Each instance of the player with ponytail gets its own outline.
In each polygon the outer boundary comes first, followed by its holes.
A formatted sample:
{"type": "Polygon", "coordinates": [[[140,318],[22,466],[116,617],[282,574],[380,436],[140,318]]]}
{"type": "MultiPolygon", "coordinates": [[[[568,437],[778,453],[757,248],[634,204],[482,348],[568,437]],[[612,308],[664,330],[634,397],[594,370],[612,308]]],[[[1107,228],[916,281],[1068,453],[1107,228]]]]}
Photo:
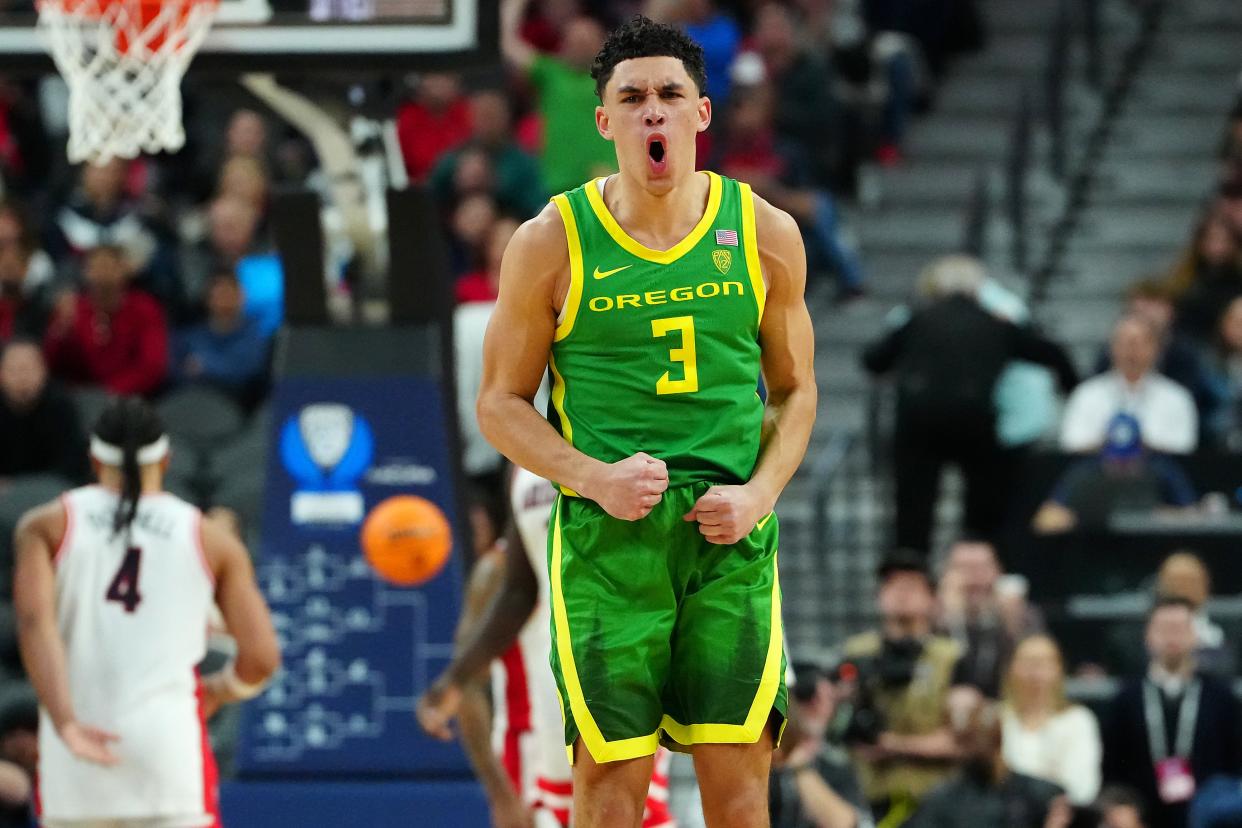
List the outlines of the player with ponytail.
{"type": "Polygon", "coordinates": [[[91,434],[90,456],[99,483],[72,490],[24,515],[16,532],[14,600],[22,658],[41,705],[39,745],[40,824],[52,828],[100,823],[126,828],[219,827],[216,772],[203,722],[219,705],[255,697],[279,667],[280,652],[268,609],[258,588],[247,550],[233,532],[204,518],[198,508],[162,490],[170,455],[169,439],[156,412],[140,398],[120,398],[101,414],[91,434]],[[197,666],[207,652],[207,630],[216,606],[236,644],[236,656],[220,671],[199,681],[197,666]]]}

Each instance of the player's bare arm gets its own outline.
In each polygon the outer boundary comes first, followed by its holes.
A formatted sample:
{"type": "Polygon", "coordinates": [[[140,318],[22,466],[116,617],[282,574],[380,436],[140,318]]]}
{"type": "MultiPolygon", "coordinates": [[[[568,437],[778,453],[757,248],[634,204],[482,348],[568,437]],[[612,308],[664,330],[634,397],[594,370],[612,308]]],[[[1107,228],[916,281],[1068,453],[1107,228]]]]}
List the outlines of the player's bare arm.
{"type": "Polygon", "coordinates": [[[47,712],[62,741],[80,759],[106,765],[116,765],[120,761],[109,746],[118,740],[115,735],[76,720],[69,685],[64,643],[57,626],[55,610],[55,574],[53,558],[65,532],[66,518],[63,506],[58,502],[52,502],[28,512],[19,523],[15,532],[14,602],[22,660],[41,705],[47,712]]]}
{"type": "Polygon", "coordinates": [[[762,356],[762,368],[767,397],[759,455],[754,473],[748,483],[738,486],[714,486],[699,499],[685,519],[698,521],[702,535],[715,543],[733,544],[750,533],[758,521],[769,513],[804,457],[817,411],[817,391],[814,372],[814,335],[809,312],[805,303],[806,265],[804,248],[797,225],[790,216],[755,195],[756,233],[760,243],[760,260],[768,293],[759,333],[762,356]]]}
{"type": "Polygon", "coordinates": [[[204,683],[210,706],[246,700],[258,694],[280,667],[281,659],[279,644],[266,602],[259,589],[249,555],[244,545],[233,533],[211,520],[204,520],[201,525],[203,550],[216,582],[216,601],[229,632],[237,641],[237,655],[221,672],[204,683]]]}
{"type": "MultiPolygon", "coordinates": [[[[487,659],[478,664],[469,672],[463,672],[453,684],[444,681],[450,670],[445,671],[419,701],[416,711],[420,722],[429,734],[443,740],[452,739],[449,722],[455,717],[459,721],[462,745],[487,797],[493,824],[502,828],[526,828],[533,825],[533,816],[514,790],[491,745],[491,727],[492,715],[488,686],[487,659]]],[[[475,639],[487,613],[504,590],[508,571],[514,562],[494,546],[476,562],[468,580],[461,613],[456,630],[454,661],[458,660],[464,641],[475,639]]]]}
{"type": "Polygon", "coordinates": [[[471,677],[478,675],[495,659],[500,657],[514,642],[521,628],[530,617],[536,606],[539,586],[519,533],[511,521],[502,544],[504,561],[496,590],[478,608],[477,618],[466,628],[459,629],[458,640],[453,656],[441,677],[444,682],[460,686],[471,677]]]}
{"type": "Polygon", "coordinates": [[[613,518],[639,520],[652,510],[669,484],[665,463],[642,452],[609,465],[573,448],[532,405],[546,371],[558,314],[569,288],[569,257],[563,222],[556,208],[550,204],[534,219],[524,224],[511,240],[502,262],[499,297],[485,337],[483,375],[476,411],[482,433],[506,458],[542,477],[557,482],[600,504],[613,518]]]}

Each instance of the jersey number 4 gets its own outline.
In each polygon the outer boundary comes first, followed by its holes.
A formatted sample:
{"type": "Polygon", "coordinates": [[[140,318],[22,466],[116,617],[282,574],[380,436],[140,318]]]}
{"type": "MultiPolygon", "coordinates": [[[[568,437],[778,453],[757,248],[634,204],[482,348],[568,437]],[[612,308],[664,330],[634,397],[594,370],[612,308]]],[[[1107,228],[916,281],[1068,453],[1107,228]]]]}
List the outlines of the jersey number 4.
{"type": "Polygon", "coordinates": [[[121,564],[110,584],[106,594],[106,600],[121,603],[127,613],[133,613],[141,601],[141,596],[138,587],[141,559],[141,549],[137,547],[129,547],[121,564]]]}
{"type": "Polygon", "coordinates": [[[656,395],[691,393],[699,391],[695,337],[694,320],[690,315],[651,320],[653,337],[664,337],[672,333],[680,333],[680,347],[670,348],[669,353],[670,361],[682,363],[682,379],[671,378],[671,372],[665,372],[656,384],[656,395]]]}

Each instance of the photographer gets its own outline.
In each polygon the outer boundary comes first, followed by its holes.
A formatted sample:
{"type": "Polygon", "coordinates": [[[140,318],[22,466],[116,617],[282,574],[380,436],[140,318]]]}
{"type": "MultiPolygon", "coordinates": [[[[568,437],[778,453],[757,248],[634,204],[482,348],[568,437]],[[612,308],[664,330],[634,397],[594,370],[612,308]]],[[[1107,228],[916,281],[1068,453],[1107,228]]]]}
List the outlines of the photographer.
{"type": "Polygon", "coordinates": [[[960,647],[950,638],[933,634],[932,626],[935,609],[935,589],[921,554],[901,550],[887,557],[877,572],[881,628],[846,640],[841,670],[844,699],[837,717],[845,741],[849,744],[877,821],[897,826],[914,811],[920,798],[946,777],[959,753],[948,722],[947,702],[960,647]]]}
{"type": "Polygon", "coordinates": [[[825,734],[835,711],[835,690],[828,678],[815,665],[803,664],[794,666],[795,680],[790,689],[789,719],[781,743],[773,755],[773,769],[770,781],[770,807],[772,828],[873,828],[873,822],[856,775],[850,766],[848,755],[838,747],[825,741],[825,734]]]}

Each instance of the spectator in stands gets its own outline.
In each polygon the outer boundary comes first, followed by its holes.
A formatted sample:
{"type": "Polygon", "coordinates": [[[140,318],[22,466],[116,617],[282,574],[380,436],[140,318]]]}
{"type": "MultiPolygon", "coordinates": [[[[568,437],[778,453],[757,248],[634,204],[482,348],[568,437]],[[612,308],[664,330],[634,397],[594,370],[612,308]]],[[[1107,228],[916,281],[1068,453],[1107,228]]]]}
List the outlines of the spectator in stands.
{"type": "Polygon", "coordinates": [[[1224,216],[1233,232],[1235,238],[1242,238],[1242,170],[1222,180],[1218,188],[1216,201],[1212,209],[1224,216]]]}
{"type": "Polygon", "coordinates": [[[438,199],[444,204],[452,203],[460,190],[457,181],[459,166],[466,148],[483,153],[490,163],[490,180],[496,200],[502,208],[523,219],[532,217],[547,203],[548,195],[541,182],[538,162],[518,146],[513,138],[512,115],[508,99],[501,90],[483,90],[471,96],[472,133],[463,148],[452,150],[441,157],[431,172],[429,182],[438,199]]]}
{"type": "Polygon", "coordinates": [[[877,573],[881,628],[849,638],[842,648],[844,662],[858,678],[843,689],[853,707],[876,710],[883,731],[847,735],[864,789],[878,823],[882,823],[888,814],[895,825],[928,790],[947,777],[958,750],[949,726],[947,709],[951,680],[961,650],[952,639],[934,634],[935,589],[921,553],[906,550],[893,553],[883,561],[877,573]]]}
{"type": "Polygon", "coordinates": [[[1190,604],[1194,612],[1194,624],[1197,644],[1195,652],[1196,667],[1202,672],[1230,679],[1236,674],[1236,656],[1221,627],[1212,621],[1208,614],[1208,605],[1211,595],[1211,577],[1205,562],[1192,552],[1183,550],[1171,554],[1162,564],[1157,574],[1156,596],[1182,598],[1190,604]]]}
{"type": "Polygon", "coordinates": [[[1040,507],[1033,519],[1033,528],[1037,533],[1052,534],[1081,529],[1100,531],[1106,529],[1112,515],[1119,512],[1139,512],[1185,510],[1194,509],[1198,499],[1193,486],[1175,458],[1152,453],[1144,448],[1141,427],[1134,415],[1121,411],[1114,416],[1108,428],[1105,444],[1095,456],[1078,460],[1060,477],[1048,499],[1040,507]]]}
{"type": "Polygon", "coordinates": [[[266,212],[270,185],[267,172],[262,162],[252,156],[238,155],[227,159],[221,167],[218,178],[216,196],[228,198],[234,197],[248,204],[261,216],[266,212]]]}
{"type": "Polygon", "coordinates": [[[50,300],[49,294],[52,275],[50,260],[42,251],[36,249],[36,241],[22,212],[13,203],[0,203],[0,344],[15,336],[41,337],[45,326],[50,300]]]}
{"type": "Polygon", "coordinates": [[[604,29],[598,22],[586,16],[576,15],[564,26],[559,52],[555,55],[541,53],[521,38],[519,31],[528,0],[505,0],[501,6],[501,49],[506,62],[526,77],[537,93],[537,107],[542,120],[543,148],[541,156],[542,181],[550,192],[557,193],[574,188],[593,177],[616,172],[616,155],[611,143],[599,135],[593,115],[598,102],[595,83],[590,74],[591,66],[604,41],[604,29]]]}
{"type": "MultiPolygon", "coordinates": [[[[1152,279],[1138,282],[1127,290],[1125,313],[1140,316],[1149,320],[1159,336],[1160,346],[1157,369],[1163,375],[1190,391],[1197,407],[1201,429],[1219,404],[1219,390],[1215,386],[1198,344],[1175,326],[1176,313],[1173,293],[1167,283],[1152,279]]],[[[1102,347],[1096,365],[1096,373],[1104,373],[1112,368],[1110,347],[1102,347]]]]}
{"type": "Polygon", "coordinates": [[[459,278],[464,277],[486,267],[489,235],[499,215],[494,200],[486,193],[474,193],[462,199],[453,210],[450,227],[450,252],[454,271],[459,278]]]}
{"type": "Polygon", "coordinates": [[[1235,103],[1229,115],[1228,121],[1222,137],[1218,155],[1221,165],[1221,175],[1225,181],[1242,175],[1242,99],[1235,103]]]}
{"type": "Polygon", "coordinates": [[[456,281],[456,298],[459,303],[474,302],[494,302],[498,296],[500,280],[500,267],[504,252],[510,240],[520,225],[515,219],[501,216],[494,221],[489,229],[486,245],[486,263],[483,269],[467,274],[456,281]]]}
{"type": "Polygon", "coordinates": [[[46,185],[52,159],[52,144],[45,129],[34,87],[36,78],[23,82],[4,76],[0,81],[0,192],[24,195],[33,195],[46,185]]]}
{"type": "Polygon", "coordinates": [[[998,586],[1002,573],[994,545],[985,538],[966,536],[957,540],[949,550],[945,569],[940,582],[940,616],[938,628],[957,642],[962,652],[954,677],[954,685],[972,685],[988,698],[999,698],[1002,681],[1018,642],[1030,635],[1043,631],[1044,623],[1041,613],[1026,602],[1025,597],[1002,593],[998,586]]]}
{"type": "MultiPolygon", "coordinates": [[[[163,266],[162,252],[157,250],[159,240],[125,192],[127,165],[123,159],[114,158],[101,165],[83,164],[79,169],[79,183],[64,204],[53,210],[51,223],[47,230],[46,249],[64,272],[75,277],[85,253],[105,245],[122,249],[135,273],[141,273],[153,264],[163,266]]],[[[176,272],[162,272],[152,277],[152,282],[171,293],[176,290],[176,272]]]]}
{"type": "Polygon", "coordinates": [[[1197,787],[1216,774],[1237,774],[1242,767],[1238,704],[1228,684],[1197,670],[1194,655],[1196,644],[1193,607],[1182,598],[1160,598],[1153,607],[1147,623],[1146,642],[1151,661],[1146,676],[1127,682],[1116,696],[1105,719],[1103,775],[1106,782],[1128,785],[1143,795],[1151,808],[1152,828],[1184,828],[1189,802],[1197,787]]]}
{"type": "Polygon", "coordinates": [[[235,111],[230,118],[225,133],[225,145],[226,157],[247,157],[262,162],[266,161],[268,150],[268,132],[266,120],[255,110],[243,108],[235,111]]]}
{"type": "Polygon", "coordinates": [[[57,386],[49,382],[43,355],[36,341],[18,338],[9,341],[0,352],[0,480],[31,474],[53,474],[61,476],[71,483],[85,482],[90,474],[86,464],[86,440],[74,404],[57,386]]]}
{"type": "Polygon", "coordinates": [[[1220,318],[1213,342],[1205,349],[1208,375],[1213,391],[1214,408],[1206,412],[1206,429],[1215,446],[1231,451],[1242,451],[1242,296],[1229,302],[1220,318]]]}
{"type": "Polygon", "coordinates": [[[1014,652],[1005,683],[1003,711],[1004,756],[1006,764],[1015,771],[1048,781],[1061,787],[1074,805],[1089,805],[1100,791],[1100,765],[1102,750],[1098,724],[1090,710],[1066,700],[1064,664],[1060,650],[1054,640],[1045,634],[1025,638],[1014,652]]]}
{"type": "Polygon", "coordinates": [[[1198,441],[1197,414],[1191,394],[1184,388],[1156,371],[1155,367],[1160,347],[1159,331],[1146,316],[1128,314],[1116,323],[1111,340],[1113,370],[1083,382],[1068,399],[1062,423],[1061,447],[1068,452],[1086,453],[1098,451],[1105,443],[1110,425],[1119,412],[1128,412],[1138,421],[1144,445],[1152,451],[1179,454],[1194,451],[1198,441]]]}
{"type": "Polygon", "coordinates": [[[1062,789],[1050,782],[1024,774],[1009,767],[1002,751],[1002,718],[998,704],[984,702],[976,705],[956,735],[962,758],[961,771],[930,792],[923,800],[914,816],[906,825],[910,828],[1031,828],[1044,828],[1054,801],[1061,795],[1062,789]]]}
{"type": "Polygon", "coordinates": [[[164,312],[151,296],[128,285],[132,276],[123,251],[118,247],[103,246],[90,251],[84,258],[85,288],[78,292],[63,294],[57,301],[43,342],[49,366],[54,375],[68,382],[100,386],[115,394],[152,395],[162,386],[168,370],[168,336],[164,312]]]}
{"type": "Polygon", "coordinates": [[[1234,228],[1227,211],[1222,205],[1206,212],[1196,228],[1190,248],[1176,268],[1169,284],[1178,301],[1177,324],[1179,330],[1203,343],[1210,340],[1221,309],[1242,293],[1242,228],[1234,228]]]}
{"type": "Polygon", "coordinates": [[[809,665],[799,665],[795,670],[795,680],[790,688],[789,717],[780,745],[774,753],[769,799],[772,828],[873,828],[874,824],[857,776],[850,765],[848,756],[842,749],[825,741],[824,736],[828,722],[832,719],[835,705],[834,689],[823,672],[809,665]]]}
{"type": "Polygon", "coordinates": [[[840,189],[844,184],[842,145],[839,126],[838,105],[833,93],[834,83],[832,68],[821,54],[808,50],[799,43],[797,22],[791,9],[775,2],[761,6],[755,17],[753,37],[754,48],[763,60],[767,77],[777,94],[774,104],[775,129],[779,136],[797,145],[807,155],[809,177],[819,188],[840,189]]]}
{"type": "Polygon", "coordinates": [[[773,88],[766,84],[743,86],[730,109],[725,136],[712,167],[725,174],[750,184],[759,195],[793,215],[802,230],[810,270],[831,269],[838,280],[838,294],[841,299],[851,299],[863,295],[864,272],[857,255],[843,241],[838,223],[838,211],[832,194],[815,186],[806,173],[808,166],[799,148],[780,138],[775,133],[772,110],[773,88]]]}
{"type": "Polygon", "coordinates": [[[398,138],[408,175],[412,181],[420,182],[430,173],[438,159],[445,153],[467,140],[470,129],[470,107],[461,90],[460,77],[449,73],[429,73],[419,78],[413,100],[404,103],[397,109],[396,124],[398,138]]]}
{"type": "Polygon", "coordinates": [[[690,37],[703,48],[708,87],[703,91],[712,101],[713,107],[721,111],[730,101],[730,68],[738,54],[742,41],[742,31],[733,16],[727,11],[720,9],[714,0],[648,0],[643,12],[654,20],[682,26],[690,37]]]}
{"type": "Polygon", "coordinates": [[[985,273],[970,259],[958,266],[951,258],[930,266],[954,274],[956,284],[943,283],[944,296],[921,309],[864,351],[863,364],[874,375],[894,374],[898,388],[894,459],[896,486],[898,544],[927,551],[941,468],[947,463],[957,463],[966,478],[965,530],[991,537],[1003,522],[1012,457],[1001,451],[997,439],[997,414],[994,396],[998,377],[1008,362],[1021,359],[1048,366],[1056,372],[1062,389],[1071,388],[1078,377],[1064,350],[1049,340],[998,318],[982,308],[976,298],[985,273]]]}
{"type": "MultiPolygon", "coordinates": [[[[194,243],[183,245],[181,269],[183,275],[186,295],[191,309],[201,308],[206,298],[207,284],[214,274],[224,271],[237,272],[241,261],[259,250],[257,235],[260,215],[252,203],[235,196],[224,196],[213,200],[208,211],[208,232],[206,238],[194,243]]],[[[201,315],[192,311],[184,314],[192,319],[201,315]]]]}
{"type": "Polygon", "coordinates": [[[918,43],[925,59],[934,74],[940,76],[947,67],[949,58],[954,54],[981,48],[984,38],[982,20],[975,0],[927,0],[914,4],[901,0],[862,0],[862,6],[869,28],[874,31],[893,31],[908,34],[918,43]]]}
{"type": "Polygon", "coordinates": [[[1146,811],[1142,797],[1134,791],[1123,786],[1106,786],[1095,803],[1092,810],[1099,815],[1099,828],[1147,828],[1146,811]]]}
{"type": "Polygon", "coordinates": [[[207,289],[207,320],[202,324],[178,331],[174,338],[173,379],[181,383],[202,383],[219,389],[247,407],[262,396],[267,374],[269,343],[256,322],[243,315],[244,296],[236,275],[229,271],[221,271],[212,278],[207,289]]]}

